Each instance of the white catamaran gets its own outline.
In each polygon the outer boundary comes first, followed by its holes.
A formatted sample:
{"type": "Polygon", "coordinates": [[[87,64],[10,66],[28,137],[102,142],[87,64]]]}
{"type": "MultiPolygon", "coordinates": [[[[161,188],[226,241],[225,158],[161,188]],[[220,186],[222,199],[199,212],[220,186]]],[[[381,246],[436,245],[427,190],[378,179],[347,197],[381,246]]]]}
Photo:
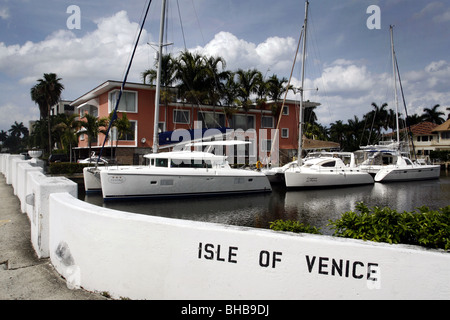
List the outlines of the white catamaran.
{"type": "Polygon", "coordinates": [[[343,162],[338,153],[334,154],[319,154],[302,160],[301,156],[302,154],[303,132],[302,128],[303,124],[303,92],[305,69],[306,47],[307,23],[309,1],[306,1],[305,8],[305,19],[303,28],[302,69],[300,96],[299,127],[299,137],[298,160],[289,164],[283,168],[285,184],[287,188],[323,187],[346,186],[364,184],[370,184],[374,182],[372,177],[366,172],[361,171],[353,165],[355,161],[351,161],[352,164],[348,166],[343,162]]]}
{"type": "MultiPolygon", "coordinates": [[[[158,152],[158,130],[161,59],[159,58],[158,65],[155,104],[155,118],[153,144],[153,153],[143,156],[151,161],[148,166],[122,166],[102,168],[94,173],[90,172],[91,178],[99,179],[94,181],[99,181],[104,200],[113,199],[148,198],[211,195],[221,195],[233,193],[245,193],[268,192],[272,190],[267,177],[262,173],[249,170],[231,168],[225,156],[202,151],[191,151],[191,145],[187,150],[166,152],[158,152]]],[[[162,56],[165,6],[166,1],[163,0],[161,17],[159,45],[159,57],[162,56]]],[[[218,141],[210,144],[225,145],[242,143],[241,141],[218,141]]]]}
{"type": "Polygon", "coordinates": [[[397,82],[397,74],[400,82],[400,76],[394,48],[393,31],[393,26],[390,26],[391,48],[394,83],[394,89],[396,112],[397,142],[388,142],[383,144],[361,147],[361,151],[364,155],[365,159],[360,165],[361,169],[372,174],[374,177],[375,182],[404,181],[408,181],[432,179],[438,179],[440,175],[440,166],[421,163],[412,160],[406,156],[406,152],[402,152],[402,146],[400,142],[399,118],[398,105],[397,82]]]}

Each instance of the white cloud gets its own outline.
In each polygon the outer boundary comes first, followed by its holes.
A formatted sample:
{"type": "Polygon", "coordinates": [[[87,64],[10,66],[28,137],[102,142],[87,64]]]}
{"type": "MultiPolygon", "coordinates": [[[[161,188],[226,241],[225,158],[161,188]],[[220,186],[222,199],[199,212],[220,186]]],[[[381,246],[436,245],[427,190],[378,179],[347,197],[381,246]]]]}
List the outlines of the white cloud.
{"type": "Polygon", "coordinates": [[[422,114],[424,108],[429,108],[437,104],[442,106],[440,111],[446,112],[445,107],[450,107],[450,93],[448,90],[448,83],[450,83],[450,62],[443,60],[430,62],[423,70],[414,71],[406,73],[404,77],[404,83],[403,85],[407,94],[406,100],[408,104],[408,112],[413,113],[422,114]]]}
{"type": "MultiPolygon", "coordinates": [[[[6,45],[0,42],[0,81],[10,84],[7,89],[0,86],[0,96],[5,97],[0,103],[0,113],[9,115],[1,120],[0,129],[7,130],[14,121],[27,122],[38,117],[38,107],[29,99],[29,90],[44,73],[54,72],[58,74],[66,88],[63,94],[63,99],[75,99],[108,79],[121,80],[127,65],[139,26],[130,21],[125,11],[121,11],[110,17],[99,19],[95,30],[82,36],[66,29],[56,31],[40,42],[27,42],[21,45],[6,45]],[[11,85],[15,86],[14,100],[9,99],[11,85]]],[[[332,63],[326,63],[316,75],[307,72],[305,89],[319,89],[319,91],[305,91],[306,98],[323,104],[316,111],[322,124],[327,125],[337,120],[346,121],[356,115],[360,118],[371,109],[371,102],[381,103],[386,102],[393,107],[390,96],[392,92],[391,75],[370,70],[366,63],[337,57],[332,63]]],[[[263,73],[276,74],[280,77],[289,75],[297,44],[295,39],[288,37],[270,37],[261,43],[254,43],[241,39],[228,32],[219,32],[203,47],[194,48],[203,54],[223,57],[226,61],[228,70],[256,68],[263,73]]],[[[443,60],[429,63],[424,69],[409,72],[402,76],[409,112],[421,114],[423,108],[439,104],[445,106],[450,100],[447,85],[450,81],[450,62],[443,60]]],[[[153,50],[145,43],[149,36],[144,30],[128,81],[140,81],[140,72],[153,65],[153,50]]],[[[292,79],[292,84],[298,88],[300,83],[298,77],[292,79]]],[[[174,48],[174,52],[181,51],[174,48]]]]}
{"type": "Polygon", "coordinates": [[[3,115],[0,119],[0,130],[4,130],[7,131],[14,123],[15,120],[19,123],[23,123],[25,127],[29,127],[29,121],[35,119],[39,119],[39,111],[37,105],[36,107],[31,105],[26,108],[23,108],[13,103],[9,102],[0,106],[0,114],[3,115]],[[23,112],[16,112],[21,109],[23,109],[23,112]]]}
{"type": "Polygon", "coordinates": [[[212,40],[203,47],[197,47],[195,50],[209,56],[220,56],[224,58],[227,63],[228,70],[236,70],[241,68],[245,70],[255,68],[259,70],[263,73],[270,69],[270,72],[275,74],[288,73],[291,67],[294,56],[296,45],[295,40],[290,37],[285,38],[277,37],[270,37],[258,45],[238,38],[234,35],[228,32],[218,32],[212,40]]]}
{"type": "Polygon", "coordinates": [[[0,18],[4,20],[6,20],[10,18],[10,13],[8,8],[0,8],[0,18]]]}
{"type": "MultiPolygon", "coordinates": [[[[137,23],[130,22],[125,11],[121,11],[112,16],[96,21],[98,27],[93,31],[79,38],[71,31],[64,29],[56,31],[40,42],[34,42],[28,41],[22,45],[6,45],[0,41],[0,80],[10,83],[15,80],[14,104],[12,104],[5,98],[0,103],[0,108],[10,110],[16,108],[15,112],[2,113],[21,120],[25,118],[32,119],[36,117],[36,113],[30,113],[28,106],[38,109],[29,97],[29,90],[44,73],[55,73],[60,77],[65,88],[63,95],[64,99],[75,99],[104,81],[111,79],[118,80],[122,79],[127,66],[139,27],[137,23]],[[23,98],[21,102],[17,102],[19,96],[23,98]],[[6,80],[6,75],[10,77],[6,80]]],[[[138,50],[136,54],[129,81],[140,81],[140,73],[149,66],[148,55],[149,46],[145,42],[148,36],[144,29],[138,50]]],[[[12,93],[0,87],[0,96],[7,97],[12,93]]],[[[12,118],[3,120],[9,123],[7,127],[17,119],[12,118]]]]}
{"type": "MultiPolygon", "coordinates": [[[[77,38],[73,32],[68,30],[58,30],[41,42],[35,43],[28,41],[23,46],[16,45],[10,46],[0,43],[0,71],[20,77],[20,82],[24,84],[32,84],[45,73],[52,72],[69,81],[75,79],[88,78],[103,79],[111,77],[116,78],[122,75],[128,61],[133,45],[138,25],[130,22],[125,11],[121,11],[111,17],[97,21],[97,29],[93,32],[87,34],[81,38],[77,38]]],[[[145,31],[142,38],[146,38],[145,31]]]]}

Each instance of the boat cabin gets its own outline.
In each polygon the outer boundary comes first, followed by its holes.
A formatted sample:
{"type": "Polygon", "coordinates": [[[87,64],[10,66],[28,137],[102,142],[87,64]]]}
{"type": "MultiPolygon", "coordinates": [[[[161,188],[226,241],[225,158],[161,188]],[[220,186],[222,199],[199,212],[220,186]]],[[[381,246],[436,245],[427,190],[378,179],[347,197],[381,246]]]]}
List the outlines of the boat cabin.
{"type": "Polygon", "coordinates": [[[149,166],[156,168],[210,168],[219,167],[223,168],[229,166],[226,160],[226,157],[212,154],[206,152],[184,151],[179,152],[169,152],[150,154],[145,155],[144,157],[150,160],[149,166]]]}

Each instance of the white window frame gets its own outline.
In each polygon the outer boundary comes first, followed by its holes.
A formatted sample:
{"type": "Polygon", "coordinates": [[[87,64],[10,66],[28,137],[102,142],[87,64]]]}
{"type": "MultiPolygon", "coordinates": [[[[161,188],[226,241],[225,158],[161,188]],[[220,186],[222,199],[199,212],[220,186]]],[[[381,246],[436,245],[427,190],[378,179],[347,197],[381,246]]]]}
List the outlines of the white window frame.
{"type": "MultiPolygon", "coordinates": [[[[214,125],[215,127],[217,124],[224,127],[226,124],[226,117],[225,113],[221,112],[215,112],[215,113],[211,111],[198,111],[198,115],[197,115],[199,122],[200,120],[200,114],[202,114],[203,118],[203,123],[204,121],[204,117],[207,115],[211,116],[213,118],[214,113],[216,117],[217,118],[212,120],[215,122],[214,125]],[[223,116],[223,123],[220,123],[220,119],[216,119],[221,116],[223,116]]],[[[208,124],[206,123],[203,124],[204,127],[208,127],[208,124]]]]}
{"type": "Polygon", "coordinates": [[[130,123],[135,123],[134,128],[135,126],[134,131],[134,140],[126,140],[120,139],[117,141],[122,142],[129,142],[134,141],[134,142],[136,146],[137,140],[138,125],[138,121],[136,120],[129,120],[130,123]]]}
{"type": "MultiPolygon", "coordinates": [[[[136,113],[138,113],[138,93],[137,91],[129,90],[124,90],[122,94],[121,100],[124,96],[124,93],[128,94],[132,92],[135,96],[135,106],[134,111],[124,110],[120,109],[120,103],[117,112],[136,113]]],[[[120,92],[120,90],[116,89],[109,92],[108,93],[108,105],[109,113],[113,111],[116,105],[116,99],[112,100],[112,95],[120,92]]]]}
{"type": "Polygon", "coordinates": [[[174,109],[173,112],[173,123],[180,124],[189,124],[190,122],[191,117],[190,116],[190,110],[180,109],[174,109]],[[187,122],[180,122],[176,121],[176,115],[175,117],[176,112],[187,112],[188,114],[187,118],[187,122]]]}
{"type": "Polygon", "coordinates": [[[255,115],[251,115],[249,114],[246,116],[245,114],[237,113],[232,115],[232,124],[233,129],[256,129],[256,120],[255,115]],[[253,120],[253,126],[251,127],[244,128],[236,127],[234,119],[236,117],[241,117],[246,118],[247,124],[248,126],[248,118],[252,118],[253,120]]]}
{"type": "Polygon", "coordinates": [[[261,118],[261,128],[274,128],[274,126],[275,120],[273,116],[264,116],[264,114],[261,118]],[[270,126],[265,126],[264,123],[263,119],[266,118],[271,119],[271,123],[272,122],[270,126]]]}
{"type": "Polygon", "coordinates": [[[289,128],[282,128],[281,131],[281,138],[289,138],[289,128]],[[286,132],[286,134],[283,133],[286,132]]]}

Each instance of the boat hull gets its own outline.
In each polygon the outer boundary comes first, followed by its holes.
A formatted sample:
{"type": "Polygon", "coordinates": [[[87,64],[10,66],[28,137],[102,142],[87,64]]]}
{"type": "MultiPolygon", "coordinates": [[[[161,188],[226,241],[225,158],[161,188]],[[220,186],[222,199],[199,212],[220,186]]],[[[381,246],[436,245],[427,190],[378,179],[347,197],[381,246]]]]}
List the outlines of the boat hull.
{"type": "Polygon", "coordinates": [[[374,178],[375,182],[380,182],[403,181],[412,181],[423,180],[438,179],[440,175],[440,166],[436,165],[428,165],[424,166],[420,166],[411,168],[384,168],[379,170],[376,174],[374,178]]]}
{"type": "Polygon", "coordinates": [[[348,172],[336,170],[328,172],[310,172],[303,170],[287,170],[285,173],[285,182],[287,188],[309,188],[328,187],[349,186],[369,184],[373,184],[374,181],[371,175],[365,172],[358,172],[356,171],[348,172]]]}
{"type": "Polygon", "coordinates": [[[83,175],[85,191],[87,193],[97,193],[101,192],[100,172],[101,168],[90,167],[87,167],[83,168],[83,175]]]}
{"type": "Polygon", "coordinates": [[[271,192],[271,187],[269,181],[263,174],[256,174],[251,171],[233,169],[234,173],[229,172],[225,173],[219,170],[205,169],[197,169],[194,173],[190,170],[177,169],[177,172],[167,172],[148,169],[148,167],[142,167],[141,169],[129,170],[104,170],[100,172],[101,178],[101,185],[104,200],[113,199],[146,198],[183,197],[187,197],[209,195],[220,195],[234,193],[244,193],[271,192]]]}

